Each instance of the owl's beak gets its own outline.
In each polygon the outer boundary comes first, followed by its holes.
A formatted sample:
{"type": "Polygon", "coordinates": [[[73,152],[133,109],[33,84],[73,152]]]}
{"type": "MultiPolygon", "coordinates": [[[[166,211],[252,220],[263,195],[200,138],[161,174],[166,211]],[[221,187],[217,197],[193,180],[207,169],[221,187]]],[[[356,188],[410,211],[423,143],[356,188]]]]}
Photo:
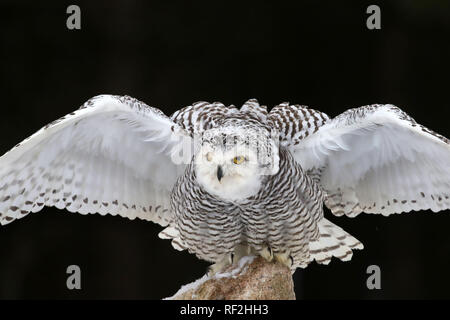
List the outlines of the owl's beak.
{"type": "Polygon", "coordinates": [[[219,165],[217,169],[217,177],[219,181],[220,182],[223,176],[224,176],[223,171],[221,166],[219,165]]]}

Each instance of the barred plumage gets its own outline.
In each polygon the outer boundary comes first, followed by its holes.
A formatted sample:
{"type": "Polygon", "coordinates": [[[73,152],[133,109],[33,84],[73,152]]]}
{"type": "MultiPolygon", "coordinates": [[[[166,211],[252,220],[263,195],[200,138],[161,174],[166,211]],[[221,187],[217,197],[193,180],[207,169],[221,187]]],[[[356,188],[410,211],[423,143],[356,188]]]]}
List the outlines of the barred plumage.
{"type": "Polygon", "coordinates": [[[90,99],[76,111],[49,124],[0,158],[0,224],[6,224],[49,206],[84,214],[93,213],[120,215],[132,219],[137,217],[158,223],[166,227],[160,234],[161,238],[170,239],[177,250],[187,250],[202,259],[213,262],[228,261],[243,248],[249,253],[258,253],[270,260],[274,257],[292,268],[305,267],[312,261],[327,264],[333,256],[345,261],[351,258],[353,249],[362,249],[360,242],[323,216],[323,203],[336,215],[355,216],[361,212],[388,214],[427,209],[438,211],[450,208],[450,151],[449,140],[418,124],[404,112],[392,105],[373,105],[349,110],[332,120],[325,114],[307,107],[282,103],[269,112],[254,99],[247,101],[240,109],[220,103],[197,102],[167,117],[159,110],[130,97],[102,95],[90,99]]]}
{"type": "Polygon", "coordinates": [[[290,250],[294,263],[294,267],[305,266],[309,260],[309,242],[318,239],[319,230],[317,222],[323,219],[322,205],[323,201],[323,195],[318,186],[303,171],[283,146],[280,150],[280,169],[277,174],[268,176],[263,181],[264,187],[254,196],[242,200],[237,203],[214,197],[204,190],[195,177],[195,171],[192,167],[187,169],[185,174],[178,181],[172,195],[172,205],[175,216],[175,223],[179,232],[175,238],[185,248],[194,253],[200,258],[210,261],[217,261],[231,252],[239,244],[248,244],[257,251],[262,251],[267,245],[276,253],[290,250]]]}

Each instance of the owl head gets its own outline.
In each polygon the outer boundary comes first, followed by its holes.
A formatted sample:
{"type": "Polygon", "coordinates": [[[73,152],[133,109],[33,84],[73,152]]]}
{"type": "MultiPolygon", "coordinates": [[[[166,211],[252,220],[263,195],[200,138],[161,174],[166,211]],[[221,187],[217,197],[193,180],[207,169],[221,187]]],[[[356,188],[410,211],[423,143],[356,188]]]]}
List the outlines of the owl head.
{"type": "Polygon", "coordinates": [[[256,194],[260,189],[264,176],[275,174],[279,170],[278,139],[274,138],[268,130],[235,125],[216,128],[205,131],[202,135],[199,151],[196,153],[194,166],[197,180],[206,191],[225,200],[236,201],[248,198],[256,194]]]}

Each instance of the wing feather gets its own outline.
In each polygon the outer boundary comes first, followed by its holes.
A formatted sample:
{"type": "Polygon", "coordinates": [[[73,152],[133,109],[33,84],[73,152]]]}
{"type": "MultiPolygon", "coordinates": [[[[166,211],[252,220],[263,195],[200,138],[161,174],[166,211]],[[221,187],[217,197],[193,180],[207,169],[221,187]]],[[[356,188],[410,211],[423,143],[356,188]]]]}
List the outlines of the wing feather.
{"type": "Polygon", "coordinates": [[[290,148],[295,158],[305,170],[321,169],[320,182],[328,195],[326,205],[337,215],[355,216],[361,212],[388,214],[429,209],[436,212],[450,208],[450,147],[449,140],[419,124],[398,108],[392,105],[373,105],[349,110],[320,127],[317,131],[290,148]]]}
{"type": "Polygon", "coordinates": [[[170,210],[170,192],[176,180],[184,169],[184,164],[172,162],[171,152],[189,139],[188,134],[159,110],[148,106],[134,98],[106,95],[101,95],[88,100],[80,109],[49,124],[19,144],[0,158],[0,223],[5,224],[48,206],[53,206],[70,211],[84,214],[93,213],[119,215],[133,219],[137,217],[166,225],[172,221],[170,210]]]}

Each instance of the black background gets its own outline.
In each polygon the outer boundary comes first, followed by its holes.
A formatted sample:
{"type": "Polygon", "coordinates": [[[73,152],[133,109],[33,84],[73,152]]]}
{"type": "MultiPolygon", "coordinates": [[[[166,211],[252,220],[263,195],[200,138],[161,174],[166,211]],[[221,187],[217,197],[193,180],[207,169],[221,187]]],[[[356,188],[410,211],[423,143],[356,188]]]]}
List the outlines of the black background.
{"type": "MultiPolygon", "coordinates": [[[[450,53],[450,2],[446,1],[303,1],[292,4],[277,2],[188,2],[184,3],[140,1],[50,1],[35,2],[2,0],[0,5],[1,63],[1,83],[0,152],[4,152],[49,122],[74,110],[90,97],[103,93],[130,95],[162,110],[168,114],[195,101],[204,100],[240,105],[251,97],[270,107],[284,101],[308,105],[334,116],[349,108],[375,103],[391,103],[400,107],[422,124],[448,137],[450,53]],[[366,9],[371,3],[381,6],[382,30],[366,29],[366,9]],[[81,30],[68,30],[66,9],[71,3],[81,6],[81,30]]],[[[83,216],[46,208],[41,212],[0,228],[0,298],[114,298],[159,299],[174,294],[181,285],[202,277],[208,264],[187,253],[173,250],[168,241],[157,238],[160,227],[151,223],[108,216],[83,216]],[[66,267],[72,264],[80,265],[82,272],[82,291],[69,291],[66,287],[66,267]]],[[[361,298],[366,299],[449,298],[450,276],[450,216],[448,211],[437,214],[421,212],[389,216],[361,215],[355,219],[328,217],[364,243],[366,249],[355,253],[351,262],[332,261],[328,266],[312,264],[305,270],[297,270],[294,276],[297,298],[361,298]],[[381,290],[368,291],[366,268],[372,264],[380,266],[382,274],[381,290]]]]}

